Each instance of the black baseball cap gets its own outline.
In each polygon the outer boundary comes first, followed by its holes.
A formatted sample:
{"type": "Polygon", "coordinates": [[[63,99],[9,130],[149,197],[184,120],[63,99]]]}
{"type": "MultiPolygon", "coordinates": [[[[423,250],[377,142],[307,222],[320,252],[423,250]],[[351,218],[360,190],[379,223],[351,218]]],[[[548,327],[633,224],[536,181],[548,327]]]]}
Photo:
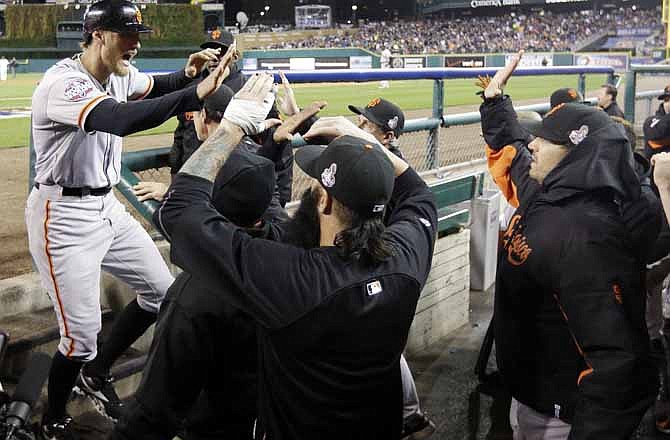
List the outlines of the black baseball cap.
{"type": "Polygon", "coordinates": [[[225,54],[224,53],[235,40],[235,38],[232,33],[226,30],[222,30],[216,29],[211,32],[209,40],[199,46],[203,49],[211,48],[216,49],[221,49],[221,55],[225,54]]]}
{"type": "Polygon", "coordinates": [[[151,28],[143,24],[142,14],[139,8],[129,1],[119,0],[102,0],[91,5],[86,12],[84,16],[83,25],[84,33],[89,34],[97,30],[106,30],[119,33],[128,32],[132,32],[145,33],[152,32],[151,28]]]}
{"type": "Polygon", "coordinates": [[[308,175],[318,180],[327,192],[334,198],[363,217],[381,216],[392,194],[395,179],[394,168],[391,162],[378,144],[369,142],[360,138],[346,135],[335,139],[327,146],[311,145],[300,148],[295,155],[296,164],[308,175]]]}
{"type": "Polygon", "coordinates": [[[381,98],[376,98],[372,100],[363,108],[352,105],[348,106],[349,110],[354,113],[362,115],[375,124],[381,127],[385,131],[393,131],[396,137],[400,135],[404,126],[405,119],[404,114],[400,108],[391,102],[381,98]]]}
{"type": "Polygon", "coordinates": [[[615,123],[605,112],[600,109],[588,106],[578,103],[564,103],[556,106],[540,121],[518,121],[531,135],[545,139],[556,144],[572,147],[579,145],[590,134],[595,132],[607,125],[615,123]]]}
{"type": "Polygon", "coordinates": [[[666,98],[670,98],[670,85],[667,85],[664,89],[662,94],[659,96],[658,97],[659,100],[665,100],[666,98]]]}
{"type": "Polygon", "coordinates": [[[562,88],[553,92],[550,98],[550,107],[553,108],[560,104],[576,102],[579,103],[583,102],[583,98],[577,90],[573,88],[562,88]]]}
{"type": "Polygon", "coordinates": [[[242,227],[251,226],[260,219],[270,204],[275,189],[275,174],[274,163],[270,160],[242,148],[238,147],[231,154],[217,174],[214,182],[212,194],[212,203],[216,210],[234,224],[242,227]]]}
{"type": "Polygon", "coordinates": [[[223,113],[232,99],[235,93],[232,89],[224,84],[222,84],[216,91],[204,99],[202,107],[210,114],[214,112],[219,112],[223,113]]]}

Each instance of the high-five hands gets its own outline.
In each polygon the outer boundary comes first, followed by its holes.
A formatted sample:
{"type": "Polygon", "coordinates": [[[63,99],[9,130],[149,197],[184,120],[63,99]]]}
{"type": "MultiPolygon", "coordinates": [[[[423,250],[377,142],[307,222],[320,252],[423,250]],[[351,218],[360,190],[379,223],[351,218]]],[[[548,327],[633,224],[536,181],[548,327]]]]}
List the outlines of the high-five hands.
{"type": "Polygon", "coordinates": [[[378,140],[371,134],[361,129],[352,122],[344,117],[340,116],[338,117],[328,117],[319,119],[309,130],[303,137],[307,141],[313,141],[317,139],[324,141],[329,142],[336,138],[344,135],[348,135],[360,138],[372,143],[379,144],[378,140]]]}
{"type": "Polygon", "coordinates": [[[229,48],[222,58],[218,66],[203,80],[196,86],[196,92],[198,97],[201,101],[216,91],[228,76],[230,72],[229,66],[234,60],[236,48],[234,42],[229,48]]]}
{"type": "Polygon", "coordinates": [[[283,92],[283,94],[277,97],[277,106],[280,112],[289,117],[294,115],[299,112],[299,108],[295,97],[294,92],[290,84],[283,71],[280,71],[279,74],[282,81],[282,85],[281,89],[283,92]]]}
{"type": "Polygon", "coordinates": [[[188,59],[186,66],[184,70],[187,77],[192,79],[198,76],[202,71],[205,65],[209,62],[217,62],[220,55],[221,49],[208,48],[201,51],[191,54],[188,59]]]}
{"type": "Polygon", "coordinates": [[[307,106],[303,111],[299,111],[285,120],[283,122],[275,131],[273,135],[273,141],[276,143],[280,143],[286,141],[290,141],[293,139],[293,135],[300,126],[306,121],[326,107],[327,102],[323,101],[316,101],[307,106]]]}
{"type": "Polygon", "coordinates": [[[264,131],[272,125],[276,125],[281,121],[275,120],[265,120],[274,103],[277,89],[273,75],[266,73],[256,73],[245,84],[240,91],[236,93],[226,109],[223,118],[233,124],[241,128],[246,135],[255,135],[264,131]]]}

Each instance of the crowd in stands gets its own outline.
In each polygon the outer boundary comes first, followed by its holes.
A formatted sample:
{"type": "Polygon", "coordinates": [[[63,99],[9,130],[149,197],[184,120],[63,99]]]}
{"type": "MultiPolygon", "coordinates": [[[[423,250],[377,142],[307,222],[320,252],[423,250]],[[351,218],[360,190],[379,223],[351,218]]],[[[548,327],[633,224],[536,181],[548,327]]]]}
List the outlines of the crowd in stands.
{"type": "Polygon", "coordinates": [[[263,47],[267,49],[359,47],[380,53],[385,47],[394,52],[409,54],[503,52],[517,51],[522,48],[532,51],[569,51],[576,44],[604,31],[613,30],[625,24],[627,28],[638,27],[662,29],[659,9],[637,10],[628,7],[614,10],[601,10],[596,12],[589,10],[564,13],[543,12],[528,14],[515,14],[493,17],[470,17],[454,20],[441,17],[434,17],[420,21],[379,22],[366,24],[351,33],[341,32],[335,35],[321,36],[298,41],[288,41],[263,47]]]}

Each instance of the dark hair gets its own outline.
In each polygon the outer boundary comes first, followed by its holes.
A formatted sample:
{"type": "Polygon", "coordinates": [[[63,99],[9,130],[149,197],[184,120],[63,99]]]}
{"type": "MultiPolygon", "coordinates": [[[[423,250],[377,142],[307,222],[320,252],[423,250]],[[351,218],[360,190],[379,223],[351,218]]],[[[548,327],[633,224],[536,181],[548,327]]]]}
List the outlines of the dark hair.
{"type": "Polygon", "coordinates": [[[203,111],[205,111],[205,119],[216,123],[220,123],[223,118],[224,112],[208,108],[207,104],[206,103],[203,107],[203,111]]]}
{"type": "Polygon", "coordinates": [[[394,249],[390,243],[384,236],[385,227],[382,215],[368,218],[361,216],[352,210],[344,206],[340,202],[334,205],[338,215],[343,222],[350,226],[336,235],[334,244],[338,247],[340,254],[344,259],[359,262],[367,266],[375,266],[389,259],[393,254],[394,249]]]}
{"type": "Polygon", "coordinates": [[[601,87],[606,89],[606,93],[612,96],[612,100],[615,102],[618,94],[618,91],[616,87],[610,84],[603,84],[601,87]]]}
{"type": "Polygon", "coordinates": [[[83,39],[80,43],[80,47],[83,49],[88,47],[92,42],[93,39],[92,34],[93,33],[84,33],[83,38],[83,39]]]}

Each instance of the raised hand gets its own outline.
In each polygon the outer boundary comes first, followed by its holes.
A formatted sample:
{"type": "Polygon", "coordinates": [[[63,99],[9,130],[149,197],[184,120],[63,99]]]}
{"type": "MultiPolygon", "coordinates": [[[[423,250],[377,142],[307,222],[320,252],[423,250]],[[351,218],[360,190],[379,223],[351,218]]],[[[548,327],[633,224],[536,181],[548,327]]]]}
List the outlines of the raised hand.
{"type": "Polygon", "coordinates": [[[261,73],[253,75],[233,98],[224,112],[224,119],[240,127],[245,134],[250,135],[254,135],[266,130],[269,126],[264,122],[274,103],[277,90],[273,75],[266,73],[261,73]]]}
{"type": "Polygon", "coordinates": [[[290,84],[283,71],[280,71],[279,74],[282,81],[282,85],[281,89],[283,92],[283,94],[277,97],[277,107],[284,115],[289,116],[293,116],[299,112],[299,108],[296,101],[295,97],[294,92],[290,84]]]}
{"type": "Polygon", "coordinates": [[[323,101],[316,101],[307,106],[303,111],[299,111],[283,122],[273,135],[273,141],[276,143],[280,143],[286,141],[291,141],[296,130],[306,121],[326,107],[327,102],[323,101]]]}
{"type": "Polygon", "coordinates": [[[193,78],[197,77],[208,62],[217,62],[220,55],[221,49],[208,48],[201,51],[191,54],[188,59],[185,70],[186,77],[193,78]]]}
{"type": "Polygon", "coordinates": [[[230,72],[229,66],[233,62],[234,56],[236,50],[234,42],[229,48],[222,58],[219,64],[207,77],[197,85],[196,90],[199,99],[202,100],[216,91],[228,76],[230,72]]]}
{"type": "Polygon", "coordinates": [[[329,142],[338,137],[348,135],[360,138],[372,143],[379,144],[378,140],[371,134],[363,130],[346,118],[341,116],[337,117],[320,118],[308,131],[303,137],[307,141],[318,139],[322,139],[329,142]]]}
{"type": "Polygon", "coordinates": [[[475,84],[484,89],[484,98],[493,98],[502,94],[505,85],[517,67],[524,53],[524,50],[520,50],[512,59],[510,63],[503,68],[497,71],[493,78],[485,77],[480,76],[475,84]]]}

